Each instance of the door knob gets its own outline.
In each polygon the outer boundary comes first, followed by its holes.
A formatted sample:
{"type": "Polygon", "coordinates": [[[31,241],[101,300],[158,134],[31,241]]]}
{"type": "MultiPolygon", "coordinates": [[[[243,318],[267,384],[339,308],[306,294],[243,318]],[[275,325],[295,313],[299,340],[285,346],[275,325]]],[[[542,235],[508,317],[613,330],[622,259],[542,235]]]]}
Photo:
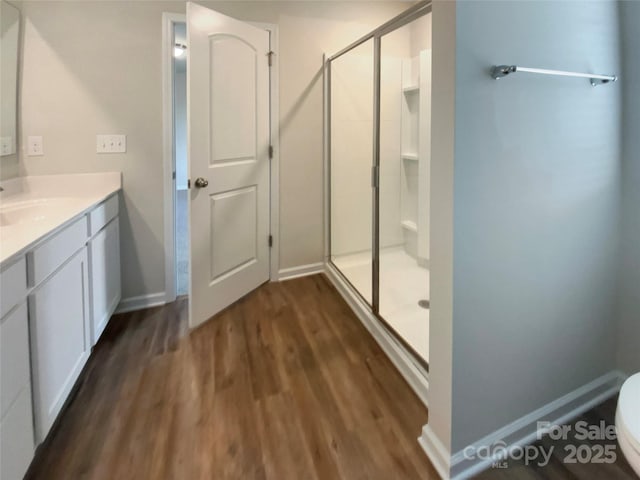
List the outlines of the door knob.
{"type": "Polygon", "coordinates": [[[209,183],[207,179],[200,177],[198,177],[195,181],[194,185],[198,188],[202,188],[207,187],[209,183]]]}

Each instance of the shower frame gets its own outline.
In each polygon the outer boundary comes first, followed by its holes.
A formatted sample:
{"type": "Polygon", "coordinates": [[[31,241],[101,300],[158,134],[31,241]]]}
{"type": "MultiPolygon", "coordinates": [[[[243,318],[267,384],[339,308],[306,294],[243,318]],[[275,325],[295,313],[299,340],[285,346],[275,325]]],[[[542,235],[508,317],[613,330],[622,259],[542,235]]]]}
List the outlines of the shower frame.
{"type": "Polygon", "coordinates": [[[339,284],[336,285],[352,306],[360,315],[362,320],[414,389],[420,398],[426,403],[428,364],[389,324],[379,313],[380,260],[380,143],[380,128],[381,108],[380,104],[381,86],[381,51],[382,37],[432,12],[432,0],[426,0],[416,4],[331,56],[324,58],[324,74],[325,186],[325,223],[326,227],[325,254],[329,276],[335,276],[347,286],[346,292],[339,284]],[[373,141],[371,173],[372,201],[372,280],[371,303],[364,297],[332,260],[331,188],[331,66],[333,61],[373,39],[373,141]],[[373,314],[373,319],[381,324],[396,342],[400,344],[400,350],[393,348],[389,349],[388,340],[372,329],[376,326],[369,323],[361,316],[367,313],[373,314]],[[370,310],[363,313],[363,307],[370,310]]]}

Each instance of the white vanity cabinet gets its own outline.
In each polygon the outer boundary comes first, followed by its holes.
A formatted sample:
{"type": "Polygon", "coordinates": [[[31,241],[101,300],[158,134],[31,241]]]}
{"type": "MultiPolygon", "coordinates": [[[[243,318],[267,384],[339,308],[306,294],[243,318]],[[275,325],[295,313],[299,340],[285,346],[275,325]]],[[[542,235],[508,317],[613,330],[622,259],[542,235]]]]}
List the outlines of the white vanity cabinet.
{"type": "Polygon", "coordinates": [[[95,345],[120,301],[121,297],[119,227],[118,206],[118,196],[114,195],[90,213],[89,218],[89,233],[91,237],[88,245],[90,270],[89,275],[92,311],[91,332],[92,345],[95,345]]]}
{"type": "Polygon", "coordinates": [[[66,400],[99,337],[120,300],[120,267],[118,213],[118,195],[113,195],[66,228],[27,254],[29,279],[34,288],[29,297],[31,335],[35,430],[37,443],[43,441],[66,400]],[[49,272],[54,270],[53,274],[42,280],[49,272]]]}
{"type": "Polygon", "coordinates": [[[26,265],[23,257],[0,273],[0,283],[2,290],[2,317],[0,321],[0,479],[19,479],[23,477],[28,467],[34,452],[31,387],[29,363],[29,342],[27,306],[25,301],[26,289],[26,265]]]}
{"type": "Polygon", "coordinates": [[[0,271],[0,415],[0,479],[15,480],[23,477],[32,459],[35,447],[44,440],[69,396],[95,344],[120,300],[120,258],[118,216],[118,197],[116,193],[88,211],[71,219],[5,262],[0,271]]]}

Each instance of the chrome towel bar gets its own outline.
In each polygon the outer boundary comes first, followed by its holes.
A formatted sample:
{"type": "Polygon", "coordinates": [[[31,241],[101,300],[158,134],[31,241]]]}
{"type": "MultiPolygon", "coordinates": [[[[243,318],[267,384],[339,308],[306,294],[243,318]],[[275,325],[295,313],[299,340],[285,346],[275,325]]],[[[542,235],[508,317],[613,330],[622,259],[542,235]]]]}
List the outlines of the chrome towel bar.
{"type": "Polygon", "coordinates": [[[491,76],[497,80],[513,73],[520,72],[559,76],[575,77],[582,78],[588,78],[592,86],[595,86],[617,81],[618,77],[614,75],[605,75],[554,70],[524,67],[514,65],[501,65],[497,66],[493,66],[491,70],[491,76]]]}

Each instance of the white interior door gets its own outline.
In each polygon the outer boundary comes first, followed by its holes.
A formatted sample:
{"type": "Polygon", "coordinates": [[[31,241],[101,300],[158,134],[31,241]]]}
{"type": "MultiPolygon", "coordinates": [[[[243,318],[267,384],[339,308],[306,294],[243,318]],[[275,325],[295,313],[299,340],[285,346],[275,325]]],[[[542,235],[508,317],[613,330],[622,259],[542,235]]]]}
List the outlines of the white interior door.
{"type": "Polygon", "coordinates": [[[196,4],[187,2],[188,59],[187,64],[188,139],[189,173],[191,182],[190,199],[191,281],[190,290],[190,326],[197,326],[269,279],[269,115],[269,33],[196,4]]]}

